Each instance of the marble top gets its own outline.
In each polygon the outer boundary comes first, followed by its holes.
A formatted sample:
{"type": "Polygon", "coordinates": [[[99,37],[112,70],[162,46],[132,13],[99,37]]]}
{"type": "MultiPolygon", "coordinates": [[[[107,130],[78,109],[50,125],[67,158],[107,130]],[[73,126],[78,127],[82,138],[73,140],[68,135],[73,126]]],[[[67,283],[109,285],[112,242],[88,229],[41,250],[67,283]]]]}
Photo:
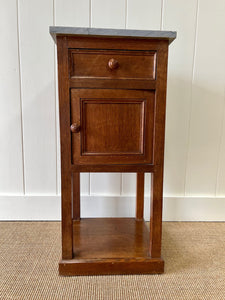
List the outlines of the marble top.
{"type": "Polygon", "coordinates": [[[148,30],[143,30],[121,29],[111,29],[95,28],[73,27],[51,26],[50,25],[49,30],[49,31],[55,41],[57,35],[82,35],[103,36],[112,36],[131,37],[140,38],[161,39],[168,39],[170,44],[176,37],[176,32],[174,31],[148,30]]]}

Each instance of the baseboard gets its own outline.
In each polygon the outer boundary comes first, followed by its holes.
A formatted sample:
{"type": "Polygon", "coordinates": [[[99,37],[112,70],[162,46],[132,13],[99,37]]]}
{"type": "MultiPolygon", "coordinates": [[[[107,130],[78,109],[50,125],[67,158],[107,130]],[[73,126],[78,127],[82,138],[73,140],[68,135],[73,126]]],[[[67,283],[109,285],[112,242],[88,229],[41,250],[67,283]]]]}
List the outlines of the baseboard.
{"type": "MultiPolygon", "coordinates": [[[[60,196],[54,195],[0,195],[0,220],[11,221],[23,220],[25,221],[42,220],[61,220],[60,196]]],[[[166,221],[225,221],[225,197],[164,197],[163,220],[166,221]]],[[[135,210],[135,196],[104,196],[82,196],[81,205],[81,211],[82,217],[133,217],[135,210]]],[[[149,198],[145,197],[145,219],[149,221],[149,198]]]]}

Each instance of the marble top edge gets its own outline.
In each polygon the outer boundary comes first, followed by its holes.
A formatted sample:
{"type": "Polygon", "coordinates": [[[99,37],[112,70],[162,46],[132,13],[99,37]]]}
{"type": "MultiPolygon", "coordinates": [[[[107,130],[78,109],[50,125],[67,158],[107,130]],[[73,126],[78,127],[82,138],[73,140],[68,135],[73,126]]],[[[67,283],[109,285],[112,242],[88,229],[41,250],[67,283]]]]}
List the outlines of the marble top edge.
{"type": "Polygon", "coordinates": [[[101,28],[75,27],[53,26],[49,26],[49,31],[53,38],[55,39],[56,35],[66,34],[69,35],[83,35],[104,36],[117,36],[130,37],[151,38],[158,38],[168,39],[170,44],[176,37],[176,32],[174,31],[149,30],[144,30],[122,29],[108,29],[110,28],[105,29],[101,28]]]}

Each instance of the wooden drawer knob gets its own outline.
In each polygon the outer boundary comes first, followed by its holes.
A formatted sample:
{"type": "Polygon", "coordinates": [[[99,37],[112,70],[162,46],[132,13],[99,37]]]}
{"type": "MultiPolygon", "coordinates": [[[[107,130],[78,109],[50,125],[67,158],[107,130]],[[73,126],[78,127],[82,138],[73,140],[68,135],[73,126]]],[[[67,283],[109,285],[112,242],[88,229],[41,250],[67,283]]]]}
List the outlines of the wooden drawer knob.
{"type": "Polygon", "coordinates": [[[116,59],[112,58],[108,61],[108,67],[112,70],[114,70],[118,68],[119,67],[119,63],[116,59]]]}
{"type": "Polygon", "coordinates": [[[80,131],[80,127],[81,128],[79,123],[73,123],[70,127],[71,132],[74,133],[78,133],[80,131]]]}

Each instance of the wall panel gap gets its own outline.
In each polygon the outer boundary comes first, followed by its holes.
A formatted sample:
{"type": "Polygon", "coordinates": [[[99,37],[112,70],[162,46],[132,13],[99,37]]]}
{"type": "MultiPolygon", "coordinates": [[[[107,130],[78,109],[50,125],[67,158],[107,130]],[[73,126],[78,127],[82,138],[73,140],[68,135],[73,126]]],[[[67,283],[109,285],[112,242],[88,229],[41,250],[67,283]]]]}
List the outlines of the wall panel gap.
{"type": "Polygon", "coordinates": [[[18,48],[17,46],[18,52],[18,58],[19,76],[19,90],[20,108],[20,116],[21,136],[22,142],[21,140],[22,156],[22,177],[23,185],[22,190],[24,195],[26,191],[25,180],[25,167],[24,162],[25,164],[24,153],[24,132],[23,117],[23,113],[22,94],[22,81],[21,66],[21,62],[20,43],[20,32],[19,27],[20,29],[19,20],[19,7],[18,2],[19,0],[16,1],[17,20],[17,42],[18,48]]]}
{"type": "Polygon", "coordinates": [[[164,0],[161,0],[161,13],[160,26],[160,30],[163,30],[164,24],[163,20],[164,18],[164,0]]]}
{"type": "Polygon", "coordinates": [[[184,186],[184,196],[186,196],[187,192],[186,193],[187,183],[187,169],[189,160],[190,152],[190,143],[191,129],[190,131],[191,125],[191,121],[193,106],[193,88],[195,71],[196,53],[196,49],[198,33],[198,25],[199,7],[199,0],[197,0],[196,12],[195,29],[195,35],[194,48],[192,64],[192,73],[191,90],[190,109],[188,119],[188,139],[187,146],[186,165],[185,175],[184,186]]]}
{"type": "Polygon", "coordinates": [[[123,173],[120,173],[120,195],[124,194],[123,193],[123,173]]]}
{"type": "Polygon", "coordinates": [[[92,27],[92,0],[89,0],[89,27],[92,27]]]}
{"type": "Polygon", "coordinates": [[[125,0],[125,29],[127,29],[127,22],[128,8],[128,0],[125,0]]]}
{"type": "Polygon", "coordinates": [[[88,172],[89,176],[89,189],[88,194],[90,197],[91,193],[91,174],[89,173],[88,172]]]}

